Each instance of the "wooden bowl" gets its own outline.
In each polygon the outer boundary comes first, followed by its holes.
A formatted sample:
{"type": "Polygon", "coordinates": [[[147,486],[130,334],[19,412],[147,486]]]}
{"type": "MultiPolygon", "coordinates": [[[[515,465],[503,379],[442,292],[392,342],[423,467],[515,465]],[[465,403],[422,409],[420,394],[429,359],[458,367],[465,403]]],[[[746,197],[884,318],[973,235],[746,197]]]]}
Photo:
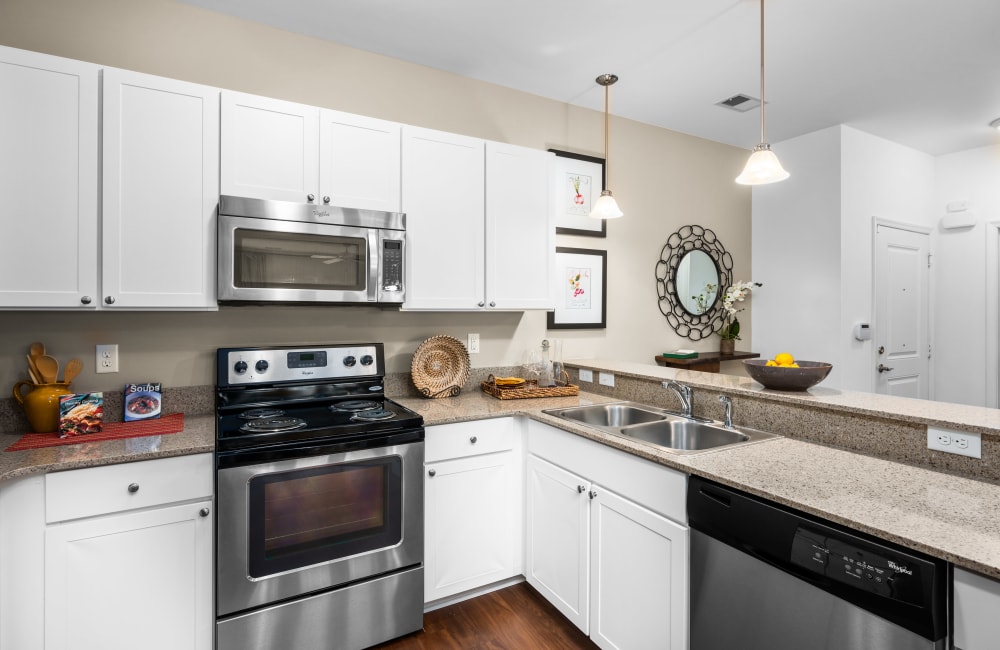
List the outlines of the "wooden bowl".
{"type": "Polygon", "coordinates": [[[767,360],[761,359],[750,359],[742,361],[749,376],[769,389],[788,391],[804,391],[824,380],[832,369],[832,365],[828,363],[808,361],[796,361],[798,368],[790,367],[766,366],[767,360]]]}

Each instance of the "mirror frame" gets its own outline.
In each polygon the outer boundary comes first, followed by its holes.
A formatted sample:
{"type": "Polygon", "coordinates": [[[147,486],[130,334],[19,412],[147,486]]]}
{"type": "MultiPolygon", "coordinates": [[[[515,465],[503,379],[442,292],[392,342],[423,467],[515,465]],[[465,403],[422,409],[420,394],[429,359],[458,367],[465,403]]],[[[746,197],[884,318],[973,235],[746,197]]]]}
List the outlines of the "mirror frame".
{"type": "Polygon", "coordinates": [[[721,296],[732,284],[733,261],[731,256],[713,231],[696,225],[684,226],[669,236],[661,251],[655,270],[658,299],[658,307],[676,333],[693,341],[701,340],[713,334],[723,325],[725,313],[721,296]],[[698,250],[705,252],[715,263],[719,277],[718,296],[712,308],[702,314],[692,314],[684,308],[677,292],[677,273],[681,260],[689,253],[698,250]]]}

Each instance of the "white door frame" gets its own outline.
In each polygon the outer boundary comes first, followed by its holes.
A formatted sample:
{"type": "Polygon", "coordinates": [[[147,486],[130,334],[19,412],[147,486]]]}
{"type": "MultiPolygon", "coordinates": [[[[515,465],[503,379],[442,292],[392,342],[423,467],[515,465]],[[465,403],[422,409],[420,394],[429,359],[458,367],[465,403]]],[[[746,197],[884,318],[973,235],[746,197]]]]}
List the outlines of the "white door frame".
{"type": "Polygon", "coordinates": [[[985,351],[987,361],[986,366],[986,407],[993,408],[1000,406],[1000,221],[994,221],[987,224],[986,251],[986,330],[985,351]]]}
{"type": "MultiPolygon", "coordinates": [[[[878,245],[877,238],[878,227],[883,226],[928,235],[928,253],[933,259],[933,252],[930,246],[930,236],[933,229],[929,227],[877,217],[873,215],[870,234],[871,248],[871,308],[872,331],[878,331],[877,314],[877,249],[878,245]]],[[[935,295],[935,286],[932,272],[928,274],[928,318],[927,327],[928,339],[932,352],[928,361],[928,399],[933,400],[935,396],[935,388],[933,379],[935,370],[933,350],[934,334],[933,319],[929,316],[934,313],[935,295]]],[[[876,346],[872,344],[870,352],[871,370],[878,365],[878,354],[876,346]]],[[[871,392],[876,393],[877,383],[873,375],[869,374],[871,392]]]]}

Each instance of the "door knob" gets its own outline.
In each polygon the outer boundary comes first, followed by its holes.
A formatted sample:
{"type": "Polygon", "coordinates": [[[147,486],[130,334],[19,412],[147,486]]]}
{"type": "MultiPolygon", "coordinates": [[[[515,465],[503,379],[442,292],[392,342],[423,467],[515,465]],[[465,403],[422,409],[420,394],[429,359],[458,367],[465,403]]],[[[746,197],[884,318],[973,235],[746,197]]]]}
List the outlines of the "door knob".
{"type": "Polygon", "coordinates": [[[477,436],[471,436],[469,440],[471,441],[469,442],[473,444],[477,443],[477,439],[478,440],[477,436]]]}
{"type": "Polygon", "coordinates": [[[309,202],[313,202],[315,199],[315,195],[313,194],[308,194],[307,197],[307,201],[309,202]]]}
{"type": "Polygon", "coordinates": [[[85,305],[89,305],[92,301],[92,298],[89,296],[85,296],[81,297],[81,303],[85,305]]]}
{"type": "Polygon", "coordinates": [[[434,469],[430,469],[429,471],[428,469],[428,474],[430,477],[434,477],[436,474],[436,470],[434,469]]]}
{"type": "Polygon", "coordinates": [[[595,491],[590,491],[589,494],[589,498],[592,499],[596,498],[597,496],[597,492],[595,491]]]}
{"type": "Polygon", "coordinates": [[[578,485],[577,487],[578,493],[582,493],[586,490],[586,486],[584,485],[578,485]]]}
{"type": "Polygon", "coordinates": [[[210,513],[210,509],[206,507],[207,508],[202,508],[199,512],[200,516],[203,517],[207,517],[210,513]]]}
{"type": "Polygon", "coordinates": [[[328,204],[331,202],[331,198],[328,196],[324,196],[323,198],[323,202],[324,204],[328,204]]]}
{"type": "Polygon", "coordinates": [[[106,296],[104,302],[109,305],[111,305],[115,303],[115,298],[112,296],[106,296]]]}
{"type": "Polygon", "coordinates": [[[129,493],[133,493],[133,494],[139,491],[140,487],[138,483],[132,483],[130,484],[129,484],[127,489],[129,493]]]}
{"type": "Polygon", "coordinates": [[[892,371],[895,368],[885,366],[884,364],[879,364],[877,368],[878,372],[880,373],[892,371]]]}

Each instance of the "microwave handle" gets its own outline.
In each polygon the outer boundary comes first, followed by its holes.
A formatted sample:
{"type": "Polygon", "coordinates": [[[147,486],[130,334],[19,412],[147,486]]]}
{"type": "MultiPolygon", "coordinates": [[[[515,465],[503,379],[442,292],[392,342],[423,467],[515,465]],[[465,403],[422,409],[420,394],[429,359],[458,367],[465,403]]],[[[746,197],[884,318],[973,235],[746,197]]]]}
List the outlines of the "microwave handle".
{"type": "Polygon", "coordinates": [[[368,229],[367,234],[368,276],[367,289],[367,298],[369,302],[375,302],[380,298],[381,288],[381,271],[380,267],[381,255],[381,248],[382,244],[379,229],[368,229]]]}

